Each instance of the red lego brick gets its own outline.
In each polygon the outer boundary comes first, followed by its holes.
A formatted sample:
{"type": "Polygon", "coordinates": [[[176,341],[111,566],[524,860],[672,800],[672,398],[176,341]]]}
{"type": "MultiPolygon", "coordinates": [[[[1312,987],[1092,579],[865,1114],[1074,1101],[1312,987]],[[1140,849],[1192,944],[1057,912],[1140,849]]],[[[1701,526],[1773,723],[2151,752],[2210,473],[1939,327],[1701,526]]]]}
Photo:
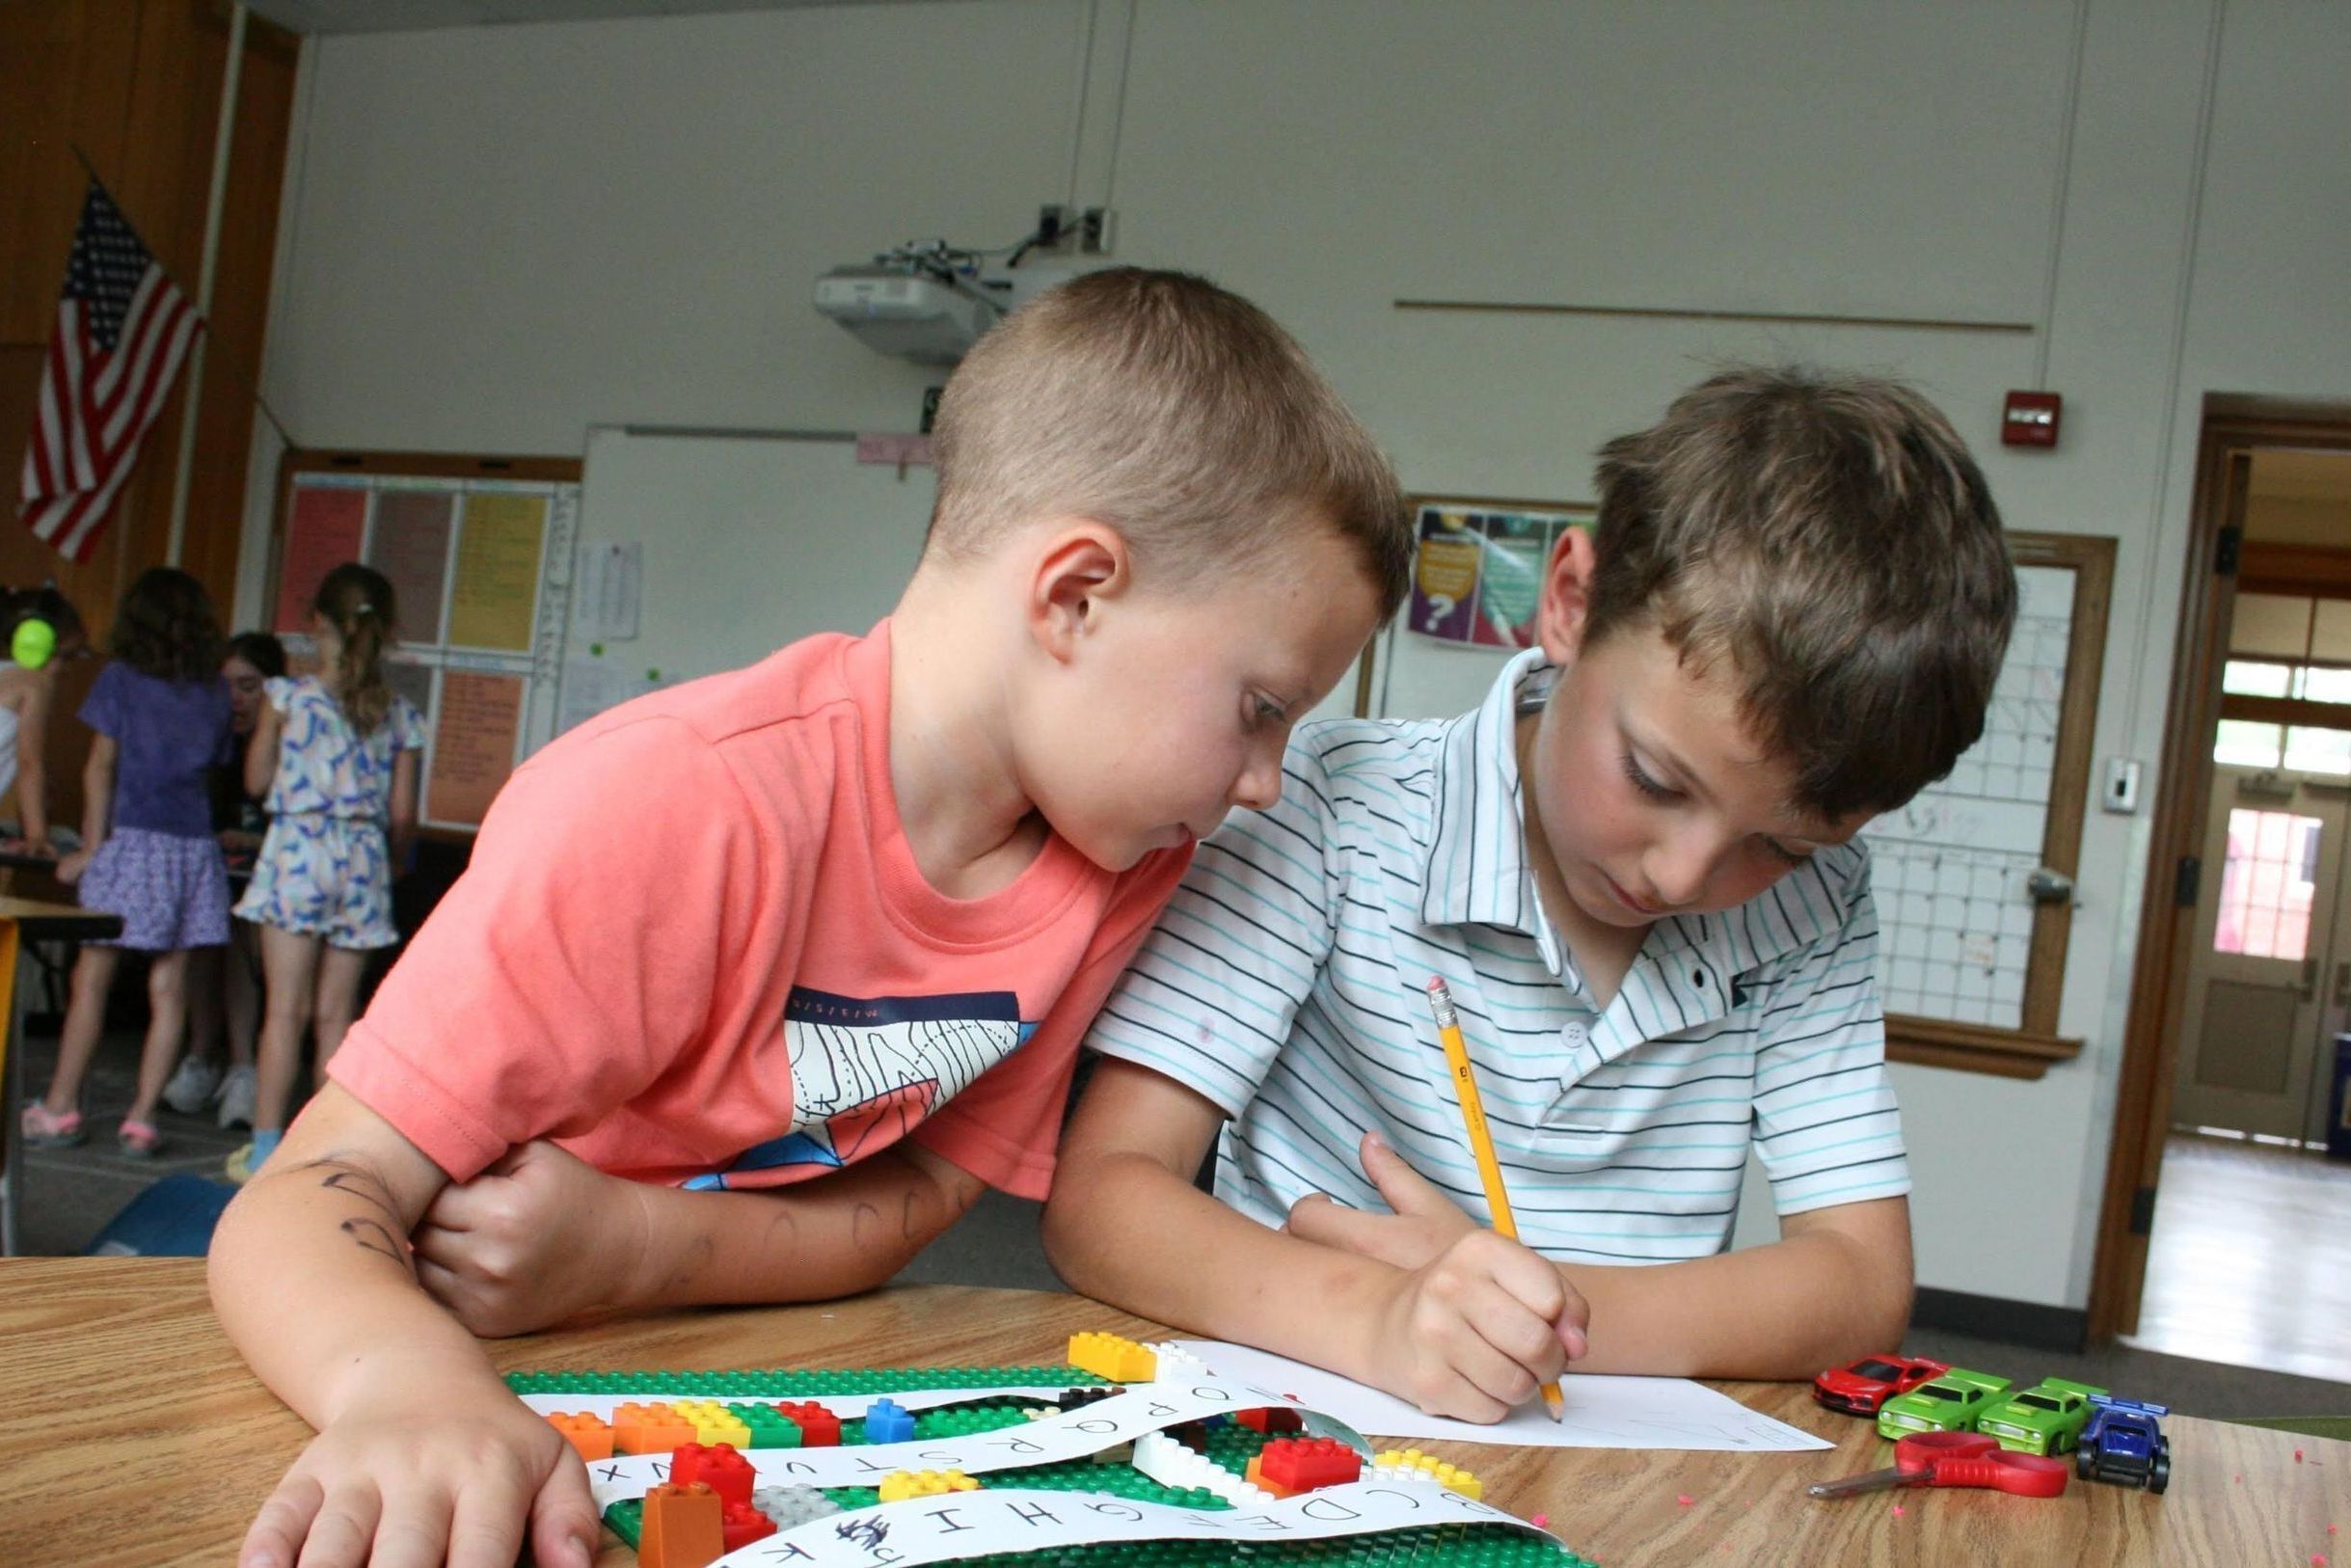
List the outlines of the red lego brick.
{"type": "Polygon", "coordinates": [[[756,1478],[753,1466],[729,1444],[706,1445],[688,1443],[673,1450],[670,1480],[677,1485],[707,1484],[726,1503],[738,1503],[748,1506],[756,1478]]]}
{"type": "Polygon", "coordinates": [[[1352,1448],[1330,1438],[1291,1439],[1270,1441],[1259,1452],[1261,1484],[1291,1494],[1355,1481],[1361,1476],[1362,1459],[1352,1448]]]}
{"type": "Polygon", "coordinates": [[[1264,1434],[1274,1436],[1301,1432],[1303,1428],[1302,1419],[1296,1411],[1285,1407],[1274,1407],[1237,1412],[1234,1418],[1238,1423],[1264,1434]]]}
{"type": "Polygon", "coordinates": [[[725,1553],[722,1501],[705,1483],[687,1486],[661,1484],[648,1491],[644,1499],[638,1559],[640,1568],[704,1568],[725,1553]]]}
{"type": "Polygon", "coordinates": [[[723,1550],[730,1554],[755,1541],[776,1532],[776,1525],[755,1507],[746,1503],[725,1502],[722,1514],[723,1550]]]}
{"type": "Polygon", "coordinates": [[[800,1427],[802,1447],[840,1446],[841,1421],[838,1417],[818,1401],[779,1402],[774,1408],[800,1427]]]}

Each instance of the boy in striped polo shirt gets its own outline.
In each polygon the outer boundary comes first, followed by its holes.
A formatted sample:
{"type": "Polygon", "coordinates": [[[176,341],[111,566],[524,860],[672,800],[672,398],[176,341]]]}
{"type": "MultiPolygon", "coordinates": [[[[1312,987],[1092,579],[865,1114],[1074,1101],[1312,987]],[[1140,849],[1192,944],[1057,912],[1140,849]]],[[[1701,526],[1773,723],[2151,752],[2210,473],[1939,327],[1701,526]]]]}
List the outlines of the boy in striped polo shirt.
{"type": "Polygon", "coordinates": [[[1733,370],[1689,391],[1655,427],[1602,448],[1597,530],[1570,530],[1546,568],[1537,646],[1510,662],[1478,710],[1446,721],[1325,723],[1292,740],[1277,806],[1234,814],[1208,841],[1088,1037],[1102,1060],[1065,1139],[1044,1233],[1053,1262],[1075,1287],[1148,1317],[1315,1363],[1448,1416],[1494,1421],[1563,1369],[1790,1379],[1899,1341],[1912,1296],[1905,1156],[1884,1060],[1875,920],[1859,827],[1943,775],[1979,735],[2014,612],[2014,581],[1986,482],[1941,414],[1902,386],[1790,371],[1733,370]],[[1454,996],[1524,1244],[1495,1234],[1424,993],[1434,974],[1454,996]],[[1761,1156],[1782,1224],[1776,1243],[1726,1252],[1748,1150],[1761,1156]],[[1191,1184],[1213,1137],[1218,1203],[1191,1184]]]}

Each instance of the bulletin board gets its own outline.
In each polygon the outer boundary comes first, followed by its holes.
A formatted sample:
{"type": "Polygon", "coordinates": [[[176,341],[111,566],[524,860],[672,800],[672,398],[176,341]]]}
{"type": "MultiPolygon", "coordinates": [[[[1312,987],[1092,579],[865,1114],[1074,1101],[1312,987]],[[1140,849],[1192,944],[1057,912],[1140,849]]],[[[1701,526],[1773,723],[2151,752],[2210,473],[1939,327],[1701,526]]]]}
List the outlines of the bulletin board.
{"type": "MultiPolygon", "coordinates": [[[[1893,1060],[2034,1078],[2081,1048],[2056,1032],[2072,907],[2070,897],[2037,902],[2027,885],[2042,868],[2069,880],[2077,874],[2115,552],[2112,538],[2012,531],[2006,536],[2019,576],[2019,616],[1981,739],[1944,781],[1865,828],[1881,933],[1879,981],[1893,1060]]],[[[1409,601],[1364,656],[1354,695],[1357,716],[1437,717],[1468,711],[1481,701],[1506,659],[1530,640],[1522,629],[1531,610],[1520,567],[1538,537],[1554,543],[1561,529],[1592,523],[1592,508],[1573,503],[1429,497],[1413,500],[1421,541],[1409,601]]]]}
{"type": "Polygon", "coordinates": [[[388,672],[393,688],[424,713],[428,737],[420,772],[419,819],[424,827],[466,834],[477,828],[491,799],[518,764],[555,733],[558,687],[578,531],[581,463],[569,459],[460,457],[422,454],[289,453],[283,464],[268,586],[269,629],[280,635],[297,667],[316,667],[311,606],[319,582],[335,566],[358,559],[383,573],[393,584],[399,624],[388,672]]]}

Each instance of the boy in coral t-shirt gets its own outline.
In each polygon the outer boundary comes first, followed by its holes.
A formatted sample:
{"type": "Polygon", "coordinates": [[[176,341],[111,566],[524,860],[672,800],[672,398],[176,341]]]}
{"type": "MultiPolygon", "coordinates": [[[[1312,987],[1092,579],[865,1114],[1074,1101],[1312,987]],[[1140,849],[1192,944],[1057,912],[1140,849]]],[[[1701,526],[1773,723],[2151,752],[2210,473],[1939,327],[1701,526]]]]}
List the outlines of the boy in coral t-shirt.
{"type": "Polygon", "coordinates": [[[598,1527],[583,1473],[557,1432],[510,1397],[469,1331],[528,1328],[588,1306],[817,1299],[880,1284],[992,1185],[1041,1198],[1078,1038],[1205,834],[1234,806],[1274,802],[1290,723],[1333,687],[1403,591],[1411,548],[1407,515],[1386,461],[1288,337],[1252,306],[1197,279],[1121,268],[1046,293],[985,339],[951,379],[938,419],[939,497],[923,556],[894,614],[864,637],[812,636],[754,666],[633,703],[550,745],[500,792],[465,876],[415,940],[334,1061],[331,1080],[223,1219],[211,1258],[212,1294],[226,1329],[266,1382],[319,1429],[248,1534],[247,1565],[354,1564],[391,1542],[419,1559],[456,1551],[587,1568],[598,1527]],[[480,1247],[486,1192],[530,1241],[507,1289],[480,1247]]]}

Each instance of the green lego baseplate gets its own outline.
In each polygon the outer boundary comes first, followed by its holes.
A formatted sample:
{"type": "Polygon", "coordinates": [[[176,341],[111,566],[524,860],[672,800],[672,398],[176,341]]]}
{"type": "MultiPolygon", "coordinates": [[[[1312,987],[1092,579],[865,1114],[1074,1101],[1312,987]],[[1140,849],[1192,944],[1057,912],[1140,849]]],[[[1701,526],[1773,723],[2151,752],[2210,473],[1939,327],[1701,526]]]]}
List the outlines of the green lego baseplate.
{"type": "MultiPolygon", "coordinates": [[[[1556,1539],[1497,1525],[1448,1525],[1371,1535],[1291,1542],[1169,1541],[1108,1543],[971,1557],[968,1563],[992,1568],[1196,1568],[1239,1561],[1270,1565],[1363,1564],[1365,1568],[1599,1568],[1556,1539]]],[[[596,1393],[656,1400],[677,1396],[786,1400],[932,1390],[1062,1389],[1119,1387],[1067,1365],[1053,1366],[528,1372],[507,1374],[508,1385],[520,1394],[596,1393]]],[[[1085,1492],[1211,1512],[1233,1506],[1210,1491],[1171,1488],[1112,1456],[988,1473],[978,1480],[1037,1490],[1085,1492]]],[[[1035,1395],[1013,1395],[1000,1402],[981,1398],[913,1413],[914,1438],[934,1441],[1026,1425],[1040,1403],[1035,1395]]],[[[1246,1426],[1217,1423],[1206,1432],[1205,1458],[1238,1477],[1271,1438],[1246,1426]]],[[[643,1503],[633,1499],[613,1503],[604,1512],[606,1525],[634,1550],[640,1542],[643,1503]]],[[[870,1507],[881,1500],[874,1487],[835,1487],[819,1489],[844,1510],[870,1507]]],[[[842,1421],[839,1446],[857,1446],[868,1441],[854,1419],[842,1421]]],[[[725,1406],[749,1424],[758,1412],[751,1405],[725,1406]]]]}

